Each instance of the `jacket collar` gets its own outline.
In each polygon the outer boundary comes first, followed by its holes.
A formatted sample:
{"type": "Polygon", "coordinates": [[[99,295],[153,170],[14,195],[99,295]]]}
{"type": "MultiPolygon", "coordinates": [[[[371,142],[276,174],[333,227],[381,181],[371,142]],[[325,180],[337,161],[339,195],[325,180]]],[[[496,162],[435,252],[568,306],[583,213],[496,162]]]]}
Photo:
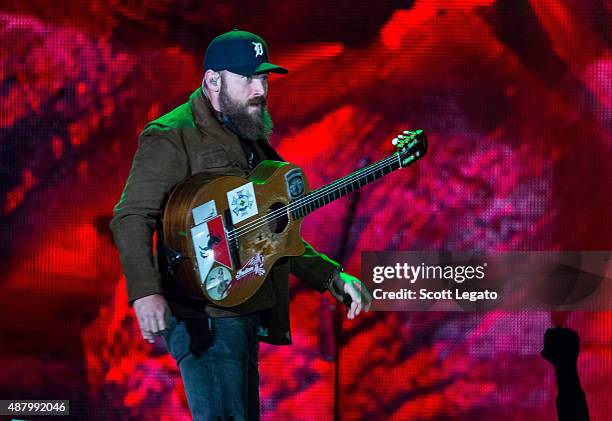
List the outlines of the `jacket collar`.
{"type": "Polygon", "coordinates": [[[190,97],[190,103],[195,125],[202,134],[202,139],[207,139],[212,140],[227,153],[228,158],[237,163],[247,173],[247,165],[246,157],[238,136],[218,120],[210,103],[199,87],[190,97]]]}
{"type": "Polygon", "coordinates": [[[236,136],[233,132],[223,125],[218,119],[209,101],[204,94],[201,87],[198,87],[190,97],[191,110],[194,117],[194,121],[197,127],[202,131],[210,134],[229,135],[236,136]]]}
{"type": "MultiPolygon", "coordinates": [[[[198,87],[194,93],[190,97],[191,108],[196,126],[203,132],[210,134],[229,135],[238,139],[239,136],[226,124],[221,121],[220,122],[221,114],[214,110],[210,102],[204,93],[201,87],[198,87]]],[[[268,143],[269,139],[263,139],[261,143],[268,143]]]]}

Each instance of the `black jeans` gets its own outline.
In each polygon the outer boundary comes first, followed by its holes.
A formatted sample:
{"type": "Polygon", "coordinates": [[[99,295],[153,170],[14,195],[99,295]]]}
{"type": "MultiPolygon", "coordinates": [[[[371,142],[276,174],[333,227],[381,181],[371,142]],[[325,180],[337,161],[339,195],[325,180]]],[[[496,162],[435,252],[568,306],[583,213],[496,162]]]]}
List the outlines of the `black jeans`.
{"type": "Polygon", "coordinates": [[[259,345],[257,337],[259,318],[256,313],[237,317],[202,319],[181,319],[171,318],[169,328],[162,333],[169,352],[175,359],[180,370],[188,402],[193,419],[199,421],[259,421],[259,386],[258,353],[259,345]]]}

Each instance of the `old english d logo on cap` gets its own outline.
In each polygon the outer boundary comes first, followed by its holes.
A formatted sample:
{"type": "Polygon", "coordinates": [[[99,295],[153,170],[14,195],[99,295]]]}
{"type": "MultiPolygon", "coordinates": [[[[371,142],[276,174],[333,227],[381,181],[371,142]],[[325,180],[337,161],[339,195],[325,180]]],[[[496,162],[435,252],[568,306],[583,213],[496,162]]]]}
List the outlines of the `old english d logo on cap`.
{"type": "Polygon", "coordinates": [[[257,42],[253,42],[254,47],[255,51],[255,57],[257,57],[261,55],[263,55],[263,48],[261,43],[257,42]]]}
{"type": "Polygon", "coordinates": [[[267,45],[263,39],[257,35],[250,32],[235,29],[217,37],[210,42],[205,55],[204,70],[211,70],[218,71],[225,70],[245,76],[270,72],[283,74],[289,72],[286,68],[273,64],[268,61],[268,50],[267,45]]]}

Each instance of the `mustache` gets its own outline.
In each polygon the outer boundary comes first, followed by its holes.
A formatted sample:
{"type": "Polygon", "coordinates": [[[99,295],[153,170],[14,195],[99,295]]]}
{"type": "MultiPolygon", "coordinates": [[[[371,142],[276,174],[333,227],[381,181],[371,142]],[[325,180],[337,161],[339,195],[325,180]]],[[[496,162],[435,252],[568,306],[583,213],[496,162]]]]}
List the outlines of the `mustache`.
{"type": "Polygon", "coordinates": [[[267,105],[267,101],[265,97],[257,97],[252,99],[247,102],[247,105],[260,105],[264,107],[267,105]]]}

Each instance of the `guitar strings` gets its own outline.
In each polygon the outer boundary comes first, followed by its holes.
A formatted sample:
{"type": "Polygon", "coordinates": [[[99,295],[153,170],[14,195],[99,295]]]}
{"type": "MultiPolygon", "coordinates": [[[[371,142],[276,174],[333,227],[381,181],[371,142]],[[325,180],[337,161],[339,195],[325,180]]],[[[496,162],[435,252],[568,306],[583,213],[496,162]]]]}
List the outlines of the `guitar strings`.
{"type": "Polygon", "coordinates": [[[398,154],[396,153],[378,162],[339,179],[322,188],[315,190],[313,193],[300,198],[293,202],[280,208],[273,212],[262,216],[235,230],[235,234],[239,236],[245,234],[247,229],[250,232],[254,229],[258,228],[264,224],[277,220],[286,213],[287,208],[298,207],[303,206],[303,202],[307,201],[312,202],[316,199],[316,200],[336,187],[335,185],[351,180],[351,184],[356,177],[361,177],[362,173],[369,172],[367,171],[375,172],[387,165],[386,161],[394,161],[398,154]],[[265,220],[261,224],[257,223],[263,220],[265,220]]]}
{"type": "Polygon", "coordinates": [[[311,194],[305,196],[280,208],[273,212],[260,217],[237,229],[228,236],[229,241],[241,236],[245,235],[266,224],[277,220],[283,217],[287,214],[287,209],[292,210],[297,207],[298,208],[306,204],[305,202],[312,202],[322,197],[342,183],[347,185],[366,173],[373,173],[389,165],[392,161],[399,160],[399,153],[396,153],[380,161],[337,180],[322,188],[316,190],[311,194]]]}
{"type": "Polygon", "coordinates": [[[312,194],[303,197],[289,204],[282,207],[271,213],[260,217],[237,229],[233,234],[229,236],[229,240],[245,235],[266,224],[277,220],[285,216],[289,207],[290,211],[294,208],[303,206],[307,202],[313,202],[326,194],[331,190],[336,187],[336,185],[344,182],[348,185],[348,180],[352,183],[354,179],[369,171],[373,173],[383,168],[388,165],[388,161],[393,161],[400,155],[396,153],[370,166],[357,171],[334,182],[320,189],[315,190],[312,194]]]}

